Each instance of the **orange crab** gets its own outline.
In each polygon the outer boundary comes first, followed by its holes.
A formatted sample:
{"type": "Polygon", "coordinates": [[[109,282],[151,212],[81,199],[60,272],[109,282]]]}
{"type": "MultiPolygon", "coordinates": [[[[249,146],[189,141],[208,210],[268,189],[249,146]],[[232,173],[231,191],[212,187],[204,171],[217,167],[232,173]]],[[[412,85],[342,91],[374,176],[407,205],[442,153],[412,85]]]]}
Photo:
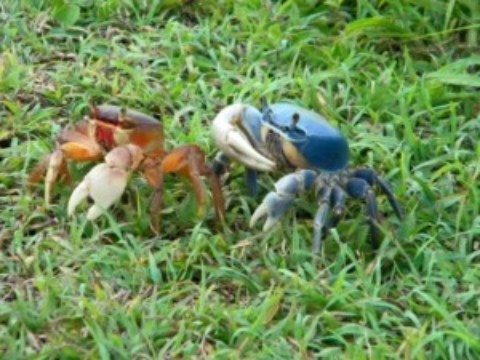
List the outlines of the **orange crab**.
{"type": "Polygon", "coordinates": [[[50,202],[52,185],[59,179],[70,179],[67,160],[75,162],[105,161],[93,167],[72,193],[68,205],[68,214],[72,215],[78,204],[89,196],[94,202],[87,214],[88,220],[93,220],[99,216],[121,197],[126,187],[129,174],[136,169],[142,172],[154,192],[150,210],[152,228],[157,234],[160,229],[158,214],[162,206],[163,176],[167,173],[175,173],[185,177],[192,183],[198,204],[198,216],[203,216],[205,209],[205,191],[200,177],[206,176],[211,183],[216,219],[219,224],[224,220],[224,203],[219,179],[206,164],[204,152],[196,145],[181,146],[169,152],[165,152],[163,126],[157,119],[145,114],[111,105],[90,106],[90,115],[71,129],[63,130],[57,140],[57,148],[38,163],[29,176],[29,184],[33,185],[45,178],[45,202],[48,207],[50,202]]]}

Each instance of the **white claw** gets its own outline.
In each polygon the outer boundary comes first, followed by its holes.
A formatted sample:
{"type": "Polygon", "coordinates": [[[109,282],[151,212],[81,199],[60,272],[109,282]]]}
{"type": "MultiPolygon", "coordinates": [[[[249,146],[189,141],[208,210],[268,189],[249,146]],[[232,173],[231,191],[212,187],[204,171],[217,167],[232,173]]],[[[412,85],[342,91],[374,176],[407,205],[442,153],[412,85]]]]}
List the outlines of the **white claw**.
{"type": "Polygon", "coordinates": [[[72,216],[76,208],[83,200],[87,198],[89,191],[87,185],[85,181],[82,181],[74,190],[71,195],[69,199],[68,206],[68,216],[72,216]]]}
{"type": "Polygon", "coordinates": [[[274,162],[261,154],[255,149],[247,137],[235,124],[242,121],[242,117],[248,107],[242,104],[235,104],[226,107],[218,113],[213,122],[212,128],[213,136],[218,147],[229,157],[241,163],[247,167],[255,170],[268,172],[274,170],[276,166],[274,162]]]}
{"type": "Polygon", "coordinates": [[[83,181],[79,184],[70,197],[68,207],[68,214],[72,215],[77,205],[89,196],[94,201],[94,205],[90,208],[86,218],[93,220],[99,216],[121,197],[127,185],[128,173],[125,169],[113,168],[106,164],[99,164],[92,169],[85,177],[83,181]]]}
{"type": "Polygon", "coordinates": [[[87,219],[91,221],[95,220],[98,217],[104,213],[105,209],[103,209],[95,204],[94,203],[89,209],[87,213],[87,219]]]}
{"type": "Polygon", "coordinates": [[[253,214],[250,220],[249,227],[252,228],[253,228],[259,219],[268,214],[268,210],[267,207],[263,201],[256,209],[253,214]]]}
{"type": "Polygon", "coordinates": [[[279,221],[279,219],[275,219],[271,217],[269,217],[267,218],[262,230],[264,231],[262,232],[266,232],[273,228],[279,221]]]}
{"type": "Polygon", "coordinates": [[[68,207],[68,215],[71,216],[74,212],[77,206],[85,199],[89,196],[94,202],[87,214],[87,219],[92,220],[97,218],[119,199],[125,190],[127,184],[129,172],[137,167],[141,159],[141,149],[135,146],[129,145],[112,150],[105,158],[105,163],[98,165],[91,169],[84,179],[74,190],[69,200],[68,207]]]}
{"type": "Polygon", "coordinates": [[[252,228],[253,228],[259,219],[266,216],[267,218],[265,222],[263,227],[263,231],[266,232],[270,230],[279,222],[280,218],[275,218],[270,216],[269,214],[268,207],[265,202],[262,202],[260,206],[258,206],[251,218],[249,225],[251,229],[252,228]]]}
{"type": "Polygon", "coordinates": [[[275,169],[275,164],[270,160],[259,153],[254,149],[243,134],[235,128],[226,133],[225,138],[226,144],[228,142],[230,153],[222,149],[227,155],[231,155],[235,159],[249,168],[260,171],[271,171],[275,169]]]}

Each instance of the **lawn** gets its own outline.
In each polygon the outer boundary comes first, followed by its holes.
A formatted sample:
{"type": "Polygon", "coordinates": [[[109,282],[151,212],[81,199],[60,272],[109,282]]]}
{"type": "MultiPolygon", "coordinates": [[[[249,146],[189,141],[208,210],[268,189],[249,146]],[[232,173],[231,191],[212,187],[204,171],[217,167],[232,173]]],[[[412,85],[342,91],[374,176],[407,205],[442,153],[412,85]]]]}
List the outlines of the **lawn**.
{"type": "MultiPolygon", "coordinates": [[[[170,1],[4,0],[0,5],[0,349],[3,359],[418,359],[480,359],[480,145],[480,5],[477,0],[239,1],[170,1]],[[302,195],[280,225],[263,235],[260,224],[249,230],[249,217],[282,173],[261,175],[259,198],[248,197],[241,166],[233,166],[224,184],[228,229],[216,232],[211,205],[204,218],[197,218],[195,198],[188,182],[170,175],[166,180],[161,236],[154,236],[149,227],[151,190],[141,176],[133,175],[123,199],[105,216],[91,224],[85,217],[85,205],[72,219],[67,216],[66,207],[73,185],[56,185],[52,207],[43,207],[43,184],[27,193],[24,182],[35,163],[55,147],[55,137],[63,127],[82,119],[91,104],[110,103],[136,109],[163,119],[168,150],[183,144],[199,144],[213,161],[216,151],[210,135],[210,125],[217,111],[237,100],[260,107],[262,97],[272,102],[289,100],[323,114],[350,139],[351,165],[374,167],[391,185],[406,213],[405,221],[398,221],[384,196],[379,196],[383,237],[379,250],[370,246],[362,202],[348,200],[346,218],[330,232],[318,257],[311,254],[313,219],[317,206],[314,193],[302,195]]],[[[72,166],[75,185],[92,165],[72,166]]]]}

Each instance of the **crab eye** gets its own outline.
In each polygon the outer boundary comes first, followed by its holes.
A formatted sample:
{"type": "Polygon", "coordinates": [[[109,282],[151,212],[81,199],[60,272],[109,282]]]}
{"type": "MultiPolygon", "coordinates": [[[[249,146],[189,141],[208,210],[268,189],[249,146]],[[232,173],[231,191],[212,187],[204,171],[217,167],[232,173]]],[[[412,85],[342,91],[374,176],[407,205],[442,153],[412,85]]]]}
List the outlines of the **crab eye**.
{"type": "Polygon", "coordinates": [[[123,129],[133,129],[136,125],[136,123],[134,119],[130,117],[125,108],[122,108],[119,113],[118,118],[118,126],[123,129]]]}
{"type": "Polygon", "coordinates": [[[291,120],[291,124],[282,128],[282,131],[293,141],[299,141],[305,138],[306,136],[306,132],[301,128],[297,126],[298,123],[300,119],[300,115],[298,113],[294,113],[292,116],[291,120]]]}
{"type": "Polygon", "coordinates": [[[268,107],[267,107],[263,110],[262,117],[263,121],[270,124],[275,125],[274,118],[274,114],[272,109],[268,107]]]}
{"type": "Polygon", "coordinates": [[[290,139],[293,141],[300,141],[305,139],[306,137],[306,133],[303,129],[296,127],[287,127],[284,131],[285,133],[288,137],[290,139]]]}
{"type": "Polygon", "coordinates": [[[120,117],[119,120],[118,124],[120,128],[125,129],[132,129],[136,127],[136,124],[134,120],[128,117],[120,117]]]}
{"type": "Polygon", "coordinates": [[[296,126],[300,119],[300,115],[298,113],[294,113],[292,116],[292,126],[296,126]]]}

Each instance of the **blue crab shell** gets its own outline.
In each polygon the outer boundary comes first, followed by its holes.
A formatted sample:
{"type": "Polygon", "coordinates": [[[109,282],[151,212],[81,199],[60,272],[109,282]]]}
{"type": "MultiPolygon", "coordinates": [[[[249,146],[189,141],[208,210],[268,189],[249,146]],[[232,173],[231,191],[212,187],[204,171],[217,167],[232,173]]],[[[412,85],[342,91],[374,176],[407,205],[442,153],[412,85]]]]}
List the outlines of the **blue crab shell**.
{"type": "Polygon", "coordinates": [[[304,168],[309,168],[331,172],[339,171],[347,167],[349,156],[349,147],[346,138],[322,116],[314,112],[292,104],[284,103],[272,104],[264,109],[262,123],[262,133],[263,141],[278,163],[284,163],[289,167],[304,168]]]}

